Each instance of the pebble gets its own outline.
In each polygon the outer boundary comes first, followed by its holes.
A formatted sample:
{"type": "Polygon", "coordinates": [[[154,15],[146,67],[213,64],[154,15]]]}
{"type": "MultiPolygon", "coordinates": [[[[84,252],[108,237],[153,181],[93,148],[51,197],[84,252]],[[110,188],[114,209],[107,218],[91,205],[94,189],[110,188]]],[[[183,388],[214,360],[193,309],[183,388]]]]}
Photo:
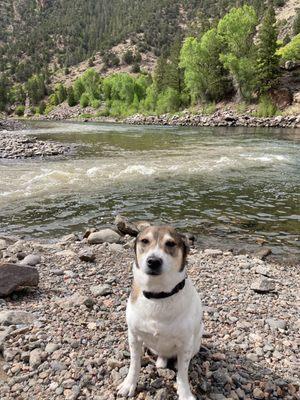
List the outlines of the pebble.
{"type": "Polygon", "coordinates": [[[267,319],[266,322],[270,327],[272,329],[277,330],[275,329],[280,329],[285,330],[287,326],[287,322],[284,320],[278,320],[270,318],[271,319],[267,319]]]}
{"type": "Polygon", "coordinates": [[[41,262],[41,256],[37,254],[31,254],[29,255],[28,255],[24,258],[23,259],[20,263],[22,265],[26,265],[35,266],[41,262]]]}
{"type": "Polygon", "coordinates": [[[258,279],[252,283],[251,288],[254,291],[262,294],[271,292],[275,290],[275,282],[272,280],[265,277],[258,279]]]}
{"type": "Polygon", "coordinates": [[[91,292],[95,297],[104,296],[111,294],[112,292],[111,286],[107,284],[102,285],[92,286],[90,289],[91,292]]]}

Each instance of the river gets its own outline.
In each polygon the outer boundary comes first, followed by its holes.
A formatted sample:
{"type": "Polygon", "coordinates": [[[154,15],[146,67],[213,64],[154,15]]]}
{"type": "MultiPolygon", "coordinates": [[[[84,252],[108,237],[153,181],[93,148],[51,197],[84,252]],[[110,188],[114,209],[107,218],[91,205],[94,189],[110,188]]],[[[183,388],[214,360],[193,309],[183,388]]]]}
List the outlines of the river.
{"type": "Polygon", "coordinates": [[[197,234],[199,246],[244,249],[251,251],[259,249],[262,238],[277,257],[294,259],[300,256],[299,240],[300,226],[300,130],[251,128],[224,128],[202,127],[197,128],[140,126],[113,124],[56,122],[31,122],[29,133],[43,140],[52,140],[77,145],[77,151],[69,156],[39,160],[0,160],[0,233],[22,235],[27,237],[55,238],[71,232],[82,232],[88,226],[103,226],[111,224],[116,214],[121,213],[133,219],[139,219],[173,224],[183,231],[197,234]]]}

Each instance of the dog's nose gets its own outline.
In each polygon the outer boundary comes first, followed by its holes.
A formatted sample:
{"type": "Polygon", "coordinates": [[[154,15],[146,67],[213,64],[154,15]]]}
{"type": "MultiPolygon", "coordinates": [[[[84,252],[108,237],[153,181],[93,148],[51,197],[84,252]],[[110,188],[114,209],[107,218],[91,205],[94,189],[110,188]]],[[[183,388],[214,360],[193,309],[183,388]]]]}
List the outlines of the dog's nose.
{"type": "Polygon", "coordinates": [[[147,263],[148,267],[152,270],[156,270],[160,268],[162,264],[162,259],[158,257],[152,256],[147,259],[147,263]]]}

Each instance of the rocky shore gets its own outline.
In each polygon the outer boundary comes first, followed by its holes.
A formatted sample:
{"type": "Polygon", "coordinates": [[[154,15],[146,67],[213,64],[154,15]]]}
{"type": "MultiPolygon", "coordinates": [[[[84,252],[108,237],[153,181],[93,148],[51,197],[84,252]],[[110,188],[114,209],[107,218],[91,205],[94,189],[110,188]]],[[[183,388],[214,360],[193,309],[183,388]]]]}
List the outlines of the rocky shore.
{"type": "Polygon", "coordinates": [[[167,114],[160,116],[146,116],[139,114],[129,117],[124,120],[125,123],[137,125],[159,125],[182,126],[209,126],[232,127],[262,127],[285,128],[300,128],[300,115],[286,116],[279,116],[268,118],[264,118],[254,117],[247,114],[242,115],[238,115],[231,112],[225,112],[220,110],[208,116],[202,115],[198,115],[187,112],[182,115],[171,115],[167,114]]]}
{"type": "MultiPolygon", "coordinates": [[[[0,237],[0,273],[2,296],[5,291],[3,276],[9,265],[21,264],[19,268],[29,268],[38,271],[39,283],[35,279],[30,288],[12,292],[0,301],[0,400],[23,399],[78,399],[111,400],[116,399],[116,387],[127,374],[129,363],[129,358],[125,319],[125,308],[131,285],[131,267],[133,260],[133,237],[108,229],[98,231],[92,228],[81,237],[72,234],[54,242],[25,241],[14,237],[0,237]]],[[[205,308],[205,334],[201,350],[192,362],[189,374],[193,389],[198,399],[209,400],[278,399],[293,400],[299,399],[299,376],[297,372],[297,340],[299,333],[299,316],[296,305],[296,296],[299,289],[298,266],[281,266],[244,255],[233,256],[232,252],[213,249],[199,250],[192,248],[189,257],[188,272],[201,295],[205,308]]],[[[156,369],[152,356],[145,353],[136,399],[153,400],[176,399],[175,372],[170,369],[156,369]]],[[[130,235],[136,235],[136,227],[133,226],[130,235]]]]}
{"type": "Polygon", "coordinates": [[[26,135],[26,131],[19,132],[20,130],[25,129],[25,126],[17,121],[9,120],[2,120],[0,123],[0,159],[14,159],[35,158],[39,158],[63,155],[68,153],[72,150],[71,146],[63,145],[59,143],[49,141],[45,142],[34,137],[26,135]]]}

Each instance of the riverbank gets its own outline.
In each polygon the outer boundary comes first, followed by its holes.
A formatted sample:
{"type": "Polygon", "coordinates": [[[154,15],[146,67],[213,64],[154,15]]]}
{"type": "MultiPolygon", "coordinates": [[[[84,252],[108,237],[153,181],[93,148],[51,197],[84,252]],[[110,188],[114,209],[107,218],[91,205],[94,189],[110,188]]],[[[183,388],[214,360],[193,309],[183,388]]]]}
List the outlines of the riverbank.
{"type": "Polygon", "coordinates": [[[26,126],[24,123],[14,120],[0,120],[0,159],[13,159],[36,158],[43,158],[47,157],[60,156],[68,154],[73,150],[73,146],[64,145],[51,141],[44,142],[46,141],[39,140],[35,137],[26,134],[26,126]]]}
{"type": "MultiPolygon", "coordinates": [[[[1,238],[2,261],[15,263],[25,261],[34,265],[40,276],[39,287],[16,292],[0,301],[0,371],[0,392],[2,400],[9,400],[22,396],[23,400],[37,398],[112,400],[116,398],[116,387],[128,372],[129,358],[125,320],[125,308],[131,285],[131,267],[133,260],[132,237],[108,233],[89,233],[79,237],[72,234],[53,242],[26,241],[13,237],[1,238]]],[[[281,266],[244,255],[235,256],[229,251],[192,249],[189,256],[188,273],[201,295],[205,308],[205,335],[200,353],[193,359],[189,373],[193,391],[206,400],[244,399],[278,399],[295,400],[299,395],[299,378],[296,372],[297,345],[296,340],[299,330],[298,313],[295,300],[299,282],[297,278],[297,266],[281,266]]],[[[170,369],[156,370],[152,356],[145,354],[136,399],[159,400],[176,398],[175,373],[170,369]]]]}
{"type": "Polygon", "coordinates": [[[160,116],[146,116],[139,114],[129,117],[124,120],[125,123],[137,125],[159,125],[182,126],[203,126],[236,127],[262,127],[285,128],[300,128],[300,115],[286,116],[278,116],[267,118],[262,118],[251,116],[247,114],[240,115],[229,112],[218,111],[208,116],[188,113],[188,112],[183,115],[168,115],[168,114],[160,116]]]}

